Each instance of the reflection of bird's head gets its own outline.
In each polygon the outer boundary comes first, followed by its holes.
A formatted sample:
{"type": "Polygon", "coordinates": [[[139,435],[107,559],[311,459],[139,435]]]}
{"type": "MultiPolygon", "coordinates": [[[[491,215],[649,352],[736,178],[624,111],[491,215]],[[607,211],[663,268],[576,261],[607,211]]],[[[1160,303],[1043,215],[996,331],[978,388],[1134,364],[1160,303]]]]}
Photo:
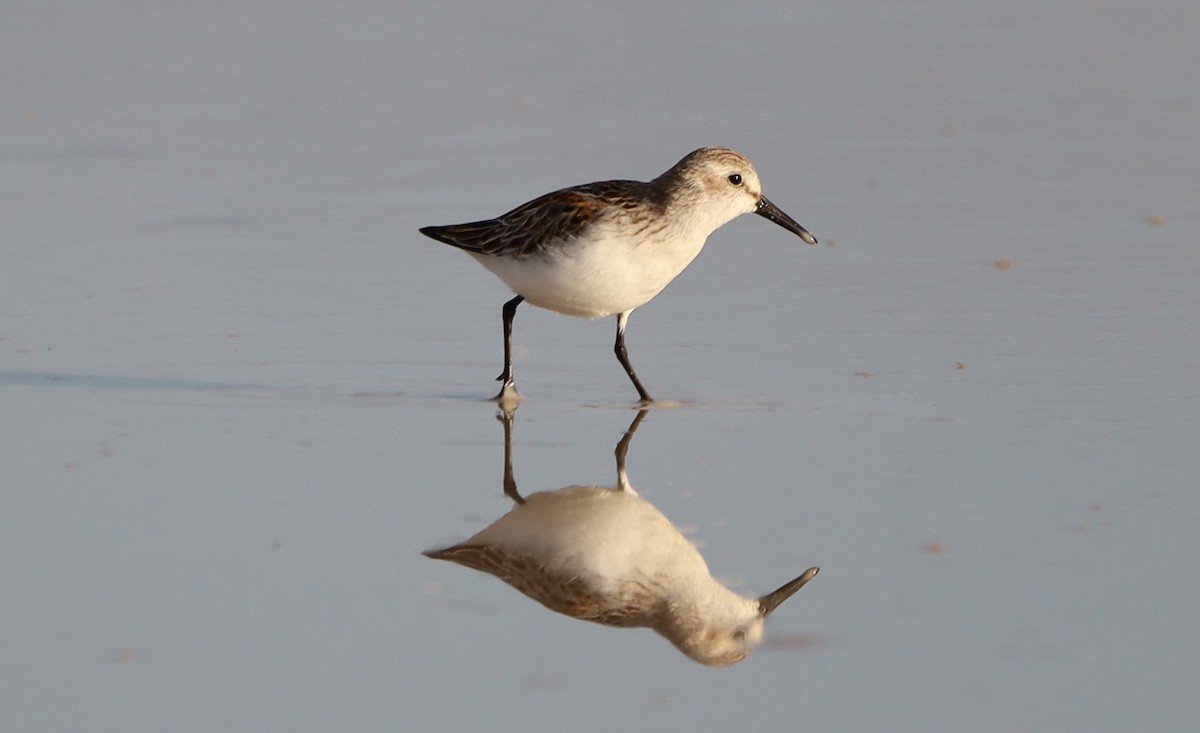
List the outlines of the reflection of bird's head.
{"type": "Polygon", "coordinates": [[[687,656],[700,663],[710,666],[726,666],[742,661],[763,637],[763,616],[756,600],[741,597],[712,579],[703,592],[693,595],[676,597],[669,605],[669,609],[659,617],[655,629],[687,656]]]}
{"type": "Polygon", "coordinates": [[[658,617],[655,629],[686,655],[696,661],[709,666],[726,666],[742,661],[763,638],[764,619],[812,578],[819,570],[814,567],[770,593],[756,599],[742,598],[714,580],[705,590],[692,596],[693,602],[681,603],[677,598],[665,613],[658,617]]]}
{"type": "Polygon", "coordinates": [[[743,622],[732,625],[721,624],[710,624],[683,639],[673,641],[682,652],[697,662],[710,666],[727,666],[742,661],[763,638],[763,621],[760,615],[743,622]]]}

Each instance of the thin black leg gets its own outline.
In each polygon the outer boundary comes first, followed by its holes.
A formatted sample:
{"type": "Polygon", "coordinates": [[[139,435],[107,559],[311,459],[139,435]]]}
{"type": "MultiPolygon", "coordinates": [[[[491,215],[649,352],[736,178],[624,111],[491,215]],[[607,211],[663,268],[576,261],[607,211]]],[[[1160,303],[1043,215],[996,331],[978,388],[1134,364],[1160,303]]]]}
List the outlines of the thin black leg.
{"type": "Polygon", "coordinates": [[[630,311],[617,315],[617,329],[614,352],[639,394],[641,403],[646,404],[652,403],[653,399],[640,382],[629,361],[624,340],[624,331],[630,311]]]}
{"type": "Polygon", "coordinates": [[[512,330],[516,309],[524,300],[523,296],[518,295],[503,305],[502,313],[504,342],[504,365],[502,373],[497,377],[497,381],[501,381],[503,386],[496,399],[502,398],[508,388],[515,387],[514,383],[512,359],[512,330]]]}

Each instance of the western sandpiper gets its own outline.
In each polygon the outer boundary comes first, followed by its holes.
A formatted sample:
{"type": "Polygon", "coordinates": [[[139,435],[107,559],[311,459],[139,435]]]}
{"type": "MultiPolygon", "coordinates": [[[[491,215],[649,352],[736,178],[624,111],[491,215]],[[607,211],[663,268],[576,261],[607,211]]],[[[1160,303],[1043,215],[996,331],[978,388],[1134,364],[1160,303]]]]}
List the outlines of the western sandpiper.
{"type": "Polygon", "coordinates": [[[511,466],[512,411],[502,412],[505,429],[504,491],[517,503],[509,512],[461,544],[424,553],[431,558],[454,562],[495,576],[551,610],[575,618],[615,627],[649,627],[660,634],[693,660],[715,667],[740,662],[762,638],[764,618],[819,572],[815,566],[771,593],[754,599],[738,595],[713,578],[699,551],[664,515],[630,486],[625,469],[625,458],[631,438],[647,411],[641,409],[617,447],[617,484],[611,487],[575,485],[522,497],[516,487],[511,466]]]}
{"type": "Polygon", "coordinates": [[[695,150],[651,182],[621,180],[592,183],[559,190],[535,199],[497,218],[456,225],[423,227],[420,233],[464,250],[507,284],[517,296],[506,302],[502,310],[504,341],[504,369],[497,379],[503,383],[498,399],[515,393],[511,348],[513,320],[517,306],[524,301],[561,314],[587,318],[616,315],[617,327],[614,351],[645,404],[653,401],[630,364],[623,338],[632,311],[649,301],[694,260],[713,231],[740,215],[753,212],[772,221],[813,245],[817,241],[808,231],[763,196],[756,170],[744,156],[728,148],[710,147],[695,150]]]}

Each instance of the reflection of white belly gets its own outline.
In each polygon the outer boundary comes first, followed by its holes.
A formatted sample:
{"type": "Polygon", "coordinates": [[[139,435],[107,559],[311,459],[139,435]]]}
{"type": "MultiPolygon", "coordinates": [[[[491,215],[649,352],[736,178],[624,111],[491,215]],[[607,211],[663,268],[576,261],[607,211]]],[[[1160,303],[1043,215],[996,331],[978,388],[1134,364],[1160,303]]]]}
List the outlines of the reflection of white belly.
{"type": "Polygon", "coordinates": [[[682,578],[691,581],[709,576],[708,568],[699,552],[659,510],[632,490],[577,485],[529,495],[525,504],[513,507],[508,513],[468,540],[466,544],[492,546],[513,554],[537,559],[543,567],[576,577],[610,591],[616,590],[606,585],[634,576],[682,578]]]}
{"type": "Polygon", "coordinates": [[[501,257],[471,253],[476,260],[501,279],[515,292],[534,305],[563,314],[586,318],[594,318],[627,312],[644,304],[654,297],[692,261],[702,248],[707,237],[700,237],[693,241],[650,241],[604,236],[602,231],[593,237],[566,241],[559,247],[543,254],[520,258],[501,257]]]}

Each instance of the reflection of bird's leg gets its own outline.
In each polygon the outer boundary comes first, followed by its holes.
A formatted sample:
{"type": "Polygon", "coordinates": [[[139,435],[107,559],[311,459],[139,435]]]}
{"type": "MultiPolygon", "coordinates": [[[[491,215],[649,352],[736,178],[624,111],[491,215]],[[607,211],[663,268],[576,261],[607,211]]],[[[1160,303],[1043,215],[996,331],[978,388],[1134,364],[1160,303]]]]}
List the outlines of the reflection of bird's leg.
{"type": "Polygon", "coordinates": [[[649,410],[644,408],[639,410],[634,419],[617,445],[615,452],[618,481],[617,490],[625,490],[629,488],[625,465],[628,449],[634,434],[649,410]]]}
{"type": "Polygon", "coordinates": [[[504,493],[518,504],[524,504],[525,500],[518,491],[513,472],[512,449],[512,437],[515,411],[515,407],[501,410],[497,412],[497,419],[502,422],[504,429],[504,461],[503,484],[504,493]]]}

